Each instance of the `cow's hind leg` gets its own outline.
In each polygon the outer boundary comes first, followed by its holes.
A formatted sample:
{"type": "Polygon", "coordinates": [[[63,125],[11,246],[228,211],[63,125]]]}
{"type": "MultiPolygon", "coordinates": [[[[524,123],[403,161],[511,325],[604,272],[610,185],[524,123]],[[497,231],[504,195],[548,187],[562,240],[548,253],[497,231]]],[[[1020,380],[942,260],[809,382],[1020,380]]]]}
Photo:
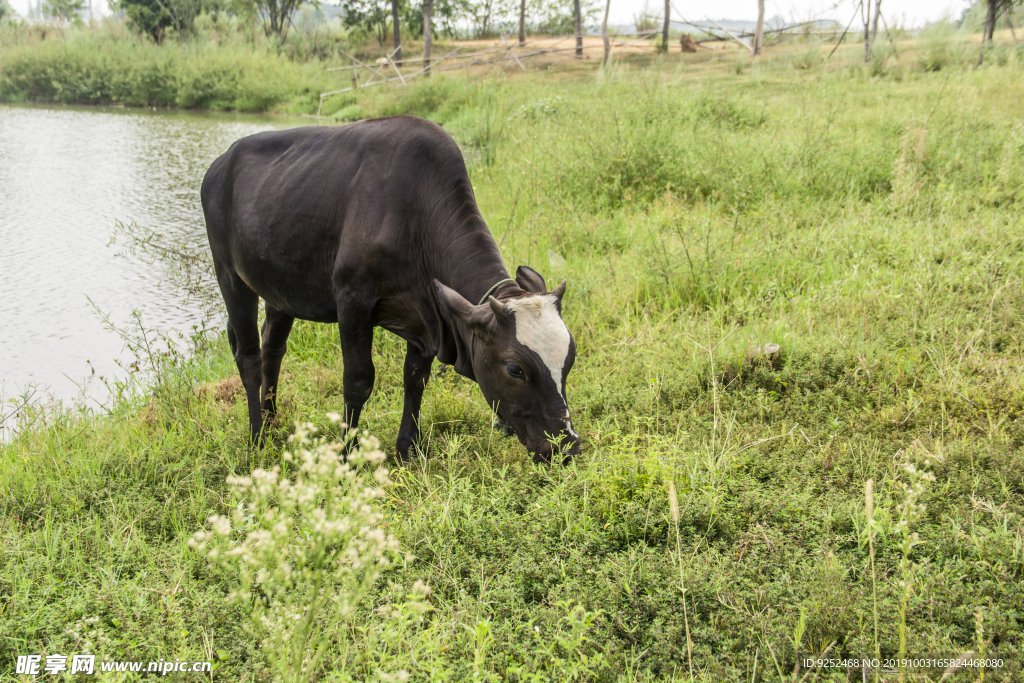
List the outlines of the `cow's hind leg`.
{"type": "Polygon", "coordinates": [[[260,336],[257,322],[259,298],[236,274],[218,268],[218,279],[225,302],[228,315],[228,331],[229,341],[246,395],[250,428],[250,437],[253,443],[261,442],[262,416],[260,402],[261,370],[260,336]]]}
{"type": "Polygon", "coordinates": [[[261,393],[264,431],[268,428],[277,413],[278,381],[282,360],[287,350],[287,340],[293,325],[294,318],[268,305],[266,309],[266,320],[263,327],[261,355],[262,381],[261,393]]]}
{"type": "Polygon", "coordinates": [[[419,415],[423,393],[429,378],[434,356],[421,353],[413,344],[407,342],[407,350],[404,366],[404,404],[401,425],[399,430],[396,448],[399,457],[406,461],[409,457],[410,451],[419,438],[419,415]]]}
{"type": "Polygon", "coordinates": [[[342,349],[343,365],[344,423],[350,428],[357,428],[362,408],[372,391],[375,377],[375,370],[372,358],[372,345],[373,337],[372,310],[350,304],[345,305],[339,304],[338,308],[340,339],[342,349]]]}

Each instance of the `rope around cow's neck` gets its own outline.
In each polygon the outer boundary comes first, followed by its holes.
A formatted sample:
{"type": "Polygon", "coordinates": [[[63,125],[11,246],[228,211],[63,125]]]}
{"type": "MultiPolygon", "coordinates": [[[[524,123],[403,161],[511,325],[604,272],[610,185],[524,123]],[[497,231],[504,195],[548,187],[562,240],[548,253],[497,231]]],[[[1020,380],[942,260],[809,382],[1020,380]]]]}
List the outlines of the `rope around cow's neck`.
{"type": "MultiPolygon", "coordinates": [[[[477,305],[479,306],[483,305],[492,294],[504,283],[515,283],[516,281],[512,278],[505,278],[492,285],[483,296],[477,305]]],[[[471,330],[471,352],[470,363],[472,368],[475,356],[475,342],[476,336],[475,332],[471,330]]]]}

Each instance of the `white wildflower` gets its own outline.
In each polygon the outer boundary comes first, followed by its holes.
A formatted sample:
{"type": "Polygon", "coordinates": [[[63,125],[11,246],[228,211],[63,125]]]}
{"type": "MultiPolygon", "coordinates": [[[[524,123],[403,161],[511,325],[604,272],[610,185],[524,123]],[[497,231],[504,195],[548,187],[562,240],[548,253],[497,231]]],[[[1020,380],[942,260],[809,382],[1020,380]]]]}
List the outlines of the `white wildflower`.
{"type": "MultiPolygon", "coordinates": [[[[282,680],[311,680],[318,676],[323,639],[343,629],[343,621],[351,617],[384,568],[389,567],[400,551],[397,541],[380,526],[384,518],[378,508],[385,487],[391,483],[379,442],[367,433],[346,432],[360,445],[344,460],[341,445],[316,436],[317,428],[309,422],[297,425],[282,460],[288,463],[290,478],[281,477],[281,467],[254,470],[249,477],[233,476],[228,479],[240,501],[229,517],[216,516],[209,519],[211,531],[199,531],[189,544],[240,581],[240,586],[228,596],[252,610],[253,623],[266,634],[263,651],[282,680]],[[309,609],[317,609],[317,624],[305,619],[309,609]],[[256,593],[261,600],[250,599],[256,593]]],[[[420,598],[430,595],[430,588],[418,581],[412,592],[420,598]]],[[[407,681],[410,674],[400,670],[386,680],[407,681]]],[[[326,417],[333,423],[340,423],[341,415],[333,412],[326,417]]]]}

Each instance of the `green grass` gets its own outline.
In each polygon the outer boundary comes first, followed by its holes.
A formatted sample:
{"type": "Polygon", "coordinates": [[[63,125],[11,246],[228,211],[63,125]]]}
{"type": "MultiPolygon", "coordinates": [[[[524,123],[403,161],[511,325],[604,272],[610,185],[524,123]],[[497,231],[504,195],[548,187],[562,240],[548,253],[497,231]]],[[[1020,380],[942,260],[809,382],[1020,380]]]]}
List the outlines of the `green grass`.
{"type": "Polygon", "coordinates": [[[321,61],[294,61],[270,44],[260,43],[197,41],[184,44],[168,40],[161,46],[130,32],[125,26],[109,22],[97,29],[52,29],[44,38],[28,28],[0,27],[5,43],[0,49],[0,101],[17,102],[21,101],[84,104],[120,104],[139,107],[177,107],[261,112],[270,110],[315,107],[321,87],[328,82],[321,61]]]}
{"type": "MultiPolygon", "coordinates": [[[[363,44],[360,32],[322,26],[308,31],[293,30],[285,40],[267,39],[260,29],[222,16],[218,21],[205,14],[197,22],[197,35],[185,43],[169,38],[159,45],[131,30],[123,21],[111,18],[90,27],[55,27],[51,25],[16,25],[0,23],[0,102],[23,102],[192,108],[252,112],[316,114],[320,92],[339,89],[343,76],[326,72],[325,67],[340,65],[339,47],[371,62],[383,53],[376,43],[363,44]]],[[[419,43],[408,41],[408,53],[416,50],[419,43]]]]}
{"type": "MultiPolygon", "coordinates": [[[[1024,303],[1024,86],[1018,61],[972,70],[910,71],[872,78],[869,67],[798,70],[778,59],[737,69],[698,65],[616,66],[605,72],[479,80],[445,79],[340,102],[371,115],[410,112],[441,120],[467,150],[478,201],[509,265],[530,263],[553,283],[568,278],[565,317],[580,349],[567,392],[585,450],[569,467],[535,466],[516,440],[500,438],[475,385],[448,372],[433,376],[423,404],[424,460],[394,471],[386,512],[388,528],[413,558],[386,572],[370,601],[327,655],[326,671],[373,679],[381,658],[401,662],[415,680],[689,680],[688,625],[694,678],[707,681],[802,680],[799,655],[896,655],[904,626],[909,653],[953,656],[969,650],[1006,659],[1007,669],[986,672],[984,680],[1019,680],[1024,646],[1024,347],[1019,319],[1024,303]],[[417,579],[432,587],[430,620],[400,632],[394,650],[377,651],[388,621],[372,608],[400,599],[417,579]],[[909,465],[928,455],[936,478],[921,494],[924,512],[905,533],[898,525],[909,465]],[[874,576],[867,542],[864,486],[874,480],[874,576]],[[749,347],[772,341],[784,347],[779,365],[745,358],[749,347]],[[679,524],[669,519],[668,482],[679,492],[679,524]]],[[[36,411],[25,414],[18,436],[0,448],[0,662],[26,652],[90,652],[128,659],[215,659],[217,680],[269,680],[267,662],[241,611],[225,602],[234,579],[212,570],[186,543],[194,532],[235,505],[224,477],[277,464],[294,419],[329,425],[324,414],[341,408],[341,364],[335,328],[299,323],[285,359],[281,424],[265,452],[247,450],[244,404],[194,388],[235,374],[223,337],[165,368],[156,387],[97,416],[36,411]]],[[[392,449],[400,418],[402,343],[379,329],[375,344],[377,383],[362,424],[392,449]]],[[[805,679],[848,680],[846,670],[831,670],[805,679]]],[[[977,680],[979,671],[966,669],[946,680],[977,680]]]]}

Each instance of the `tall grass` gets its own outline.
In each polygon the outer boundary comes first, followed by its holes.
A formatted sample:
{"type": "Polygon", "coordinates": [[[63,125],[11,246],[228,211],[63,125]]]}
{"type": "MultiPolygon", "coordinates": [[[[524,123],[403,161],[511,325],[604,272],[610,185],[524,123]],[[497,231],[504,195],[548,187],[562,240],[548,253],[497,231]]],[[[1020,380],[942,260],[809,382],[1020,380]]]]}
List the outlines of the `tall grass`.
{"type": "MultiPolygon", "coordinates": [[[[316,24],[305,14],[285,39],[264,36],[259,27],[225,15],[202,14],[197,20],[195,35],[184,42],[170,36],[159,45],[135,32],[121,20],[110,17],[90,26],[72,27],[0,23],[0,102],[38,102],[216,109],[244,111],[336,115],[342,120],[353,120],[387,110],[374,103],[392,98],[390,85],[328,98],[321,109],[318,94],[348,85],[348,76],[324,71],[325,66],[347,64],[339,49],[371,62],[385,52],[360,29],[344,27],[337,22],[316,24]]],[[[977,35],[946,20],[928,26],[912,39],[899,29],[877,41],[872,64],[862,65],[856,44],[843,45],[835,55],[814,38],[798,39],[747,66],[744,56],[730,52],[658,55],[658,81],[701,75],[713,81],[744,79],[761,82],[803,74],[900,80],[938,71],[970,71],[978,65],[977,35]]],[[[637,173],[654,173],[662,184],[685,182],[700,185],[701,175],[680,177],[659,166],[658,154],[680,154],[678,149],[668,148],[645,160],[635,159],[641,166],[605,165],[600,157],[593,160],[610,184],[607,199],[615,203],[617,195],[628,195],[637,173]]],[[[727,130],[760,123],[761,110],[723,111],[721,99],[711,91],[697,109],[677,113],[678,125],[700,120],[727,130]]],[[[1018,70],[1024,62],[1024,49],[1007,35],[987,49],[985,65],[1018,70]]],[[[554,68],[568,75],[592,72],[597,67],[555,57],[530,62],[532,70],[554,68]]],[[[608,141],[613,163],[621,146],[638,144],[645,149],[660,150],[656,130],[650,139],[608,141]]],[[[624,69],[650,66],[652,55],[627,53],[616,57],[624,69]]],[[[807,175],[777,175],[770,169],[752,180],[807,181],[807,175]]],[[[415,56],[422,47],[419,41],[406,40],[403,50],[407,57],[415,56]]],[[[808,171],[815,170],[804,163],[818,150],[805,148],[797,160],[808,171]]],[[[863,179],[866,193],[876,189],[871,180],[863,179]]],[[[598,79],[617,71],[613,67],[599,72],[598,79]]],[[[418,96],[412,93],[396,99],[411,101],[418,96]]],[[[432,82],[451,79],[435,73],[432,82]]],[[[412,90],[427,93],[433,88],[423,86],[412,90]]],[[[489,68],[476,67],[476,76],[489,68]]],[[[438,42],[435,51],[447,50],[438,42]]],[[[587,168],[586,177],[597,177],[587,168]]]]}
{"type": "MultiPolygon", "coordinates": [[[[447,79],[351,99],[367,114],[413,112],[440,120],[466,150],[479,203],[509,265],[532,264],[551,280],[569,279],[564,313],[580,349],[567,392],[586,450],[568,467],[535,466],[516,441],[497,434],[476,386],[449,371],[432,378],[423,403],[423,458],[391,472],[380,523],[411,556],[384,571],[325,650],[318,674],[325,680],[468,680],[729,681],[861,677],[864,671],[802,671],[804,657],[983,653],[1006,662],[987,681],[1021,677],[1024,558],[1024,354],[1018,318],[1024,299],[1024,243],[1021,239],[1024,168],[1018,161],[1024,92],[1016,64],[872,78],[861,68],[793,70],[789,65],[685,72],[620,62],[599,77],[447,79]],[[907,492],[905,458],[927,451],[935,481],[907,492]],[[778,359],[751,351],[780,343],[778,359]]],[[[19,653],[95,651],[112,659],[213,658],[225,680],[271,681],[270,660],[247,630],[249,611],[225,598],[241,586],[235,577],[214,571],[187,543],[210,515],[229,515],[239,501],[224,480],[281,465],[294,420],[336,430],[323,415],[341,410],[341,363],[332,327],[298,322],[283,367],[280,422],[264,452],[246,448],[246,414],[224,338],[165,369],[157,391],[118,401],[104,416],[26,410],[12,442],[0,446],[0,633],[0,661],[19,653]]],[[[373,342],[378,380],[362,423],[392,450],[401,411],[403,343],[380,331],[373,342]]],[[[961,669],[951,679],[974,680],[978,670],[961,669]]]]}
{"type": "Polygon", "coordinates": [[[109,104],[114,103],[132,106],[170,107],[264,111],[305,99],[315,100],[325,75],[319,63],[302,64],[288,59],[269,46],[235,45],[224,46],[209,42],[181,43],[168,41],[163,46],[127,33],[120,35],[103,31],[69,30],[66,35],[39,41],[26,41],[3,48],[0,70],[0,100],[15,101],[109,104]]]}
{"type": "Polygon", "coordinates": [[[43,102],[213,109],[253,112],[276,111],[295,113],[316,113],[320,92],[337,89],[340,78],[324,71],[326,66],[338,64],[340,47],[372,61],[379,51],[374,45],[362,45],[362,34],[333,26],[291,31],[285,40],[267,38],[257,29],[221,15],[218,20],[203,14],[197,24],[197,35],[184,42],[168,38],[161,45],[130,30],[122,21],[109,18],[93,26],[76,28],[35,25],[0,25],[0,102],[43,102]]]}

